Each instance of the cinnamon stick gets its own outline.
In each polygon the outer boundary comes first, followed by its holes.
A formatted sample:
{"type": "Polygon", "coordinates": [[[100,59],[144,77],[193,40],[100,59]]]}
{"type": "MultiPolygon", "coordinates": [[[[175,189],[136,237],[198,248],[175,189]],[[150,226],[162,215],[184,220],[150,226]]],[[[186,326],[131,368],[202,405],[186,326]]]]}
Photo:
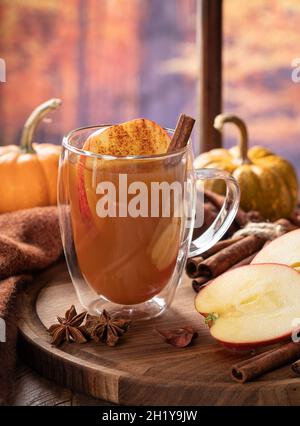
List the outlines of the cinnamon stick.
{"type": "Polygon", "coordinates": [[[210,281],[208,278],[204,277],[198,277],[192,280],[192,286],[195,292],[198,293],[200,289],[210,281]]]}
{"type": "Polygon", "coordinates": [[[283,218],[279,219],[275,222],[275,223],[280,225],[284,227],[287,233],[293,230],[298,229],[300,225],[300,221],[299,220],[299,225],[294,224],[291,220],[283,218]]]}
{"type": "Polygon", "coordinates": [[[214,278],[226,271],[231,267],[261,249],[265,242],[265,240],[254,235],[250,235],[252,236],[247,236],[215,254],[210,257],[206,259],[198,265],[198,276],[201,277],[214,278]]]}
{"type": "MultiPolygon", "coordinates": [[[[195,292],[198,293],[203,286],[209,284],[209,283],[211,280],[210,278],[204,277],[195,277],[192,281],[192,287],[195,292]]],[[[234,265],[230,268],[228,269],[234,269],[238,267],[250,264],[251,262],[258,252],[258,251],[247,257],[241,261],[234,265]]]]}
{"type": "MultiPolygon", "coordinates": [[[[252,211],[246,212],[240,208],[239,208],[234,219],[234,223],[239,227],[243,227],[244,226],[250,221],[257,222],[262,220],[261,214],[260,213],[256,211],[252,211]]],[[[224,196],[208,190],[205,190],[204,196],[206,200],[212,203],[219,210],[221,209],[224,202],[224,196]]]]}
{"type": "Polygon", "coordinates": [[[236,242],[242,239],[242,237],[237,237],[239,238],[234,238],[230,239],[222,240],[216,243],[215,245],[199,256],[194,257],[187,260],[186,266],[186,270],[187,274],[190,278],[194,278],[198,276],[198,267],[204,260],[226,248],[232,245],[236,242]]]}
{"type": "Polygon", "coordinates": [[[211,203],[209,202],[205,202],[203,206],[204,210],[203,211],[203,223],[200,227],[194,228],[193,235],[193,239],[197,238],[203,234],[215,220],[219,212],[215,206],[211,203]]]}
{"type": "Polygon", "coordinates": [[[234,237],[232,238],[218,241],[214,246],[213,246],[205,252],[202,255],[203,258],[206,259],[224,249],[225,249],[240,240],[244,238],[242,237],[234,237]]]}
{"type": "Polygon", "coordinates": [[[196,278],[198,275],[198,267],[204,260],[204,259],[201,255],[191,258],[189,258],[186,263],[186,271],[187,275],[191,278],[196,278]]]}
{"type": "Polygon", "coordinates": [[[241,266],[249,265],[252,261],[259,251],[259,250],[255,252],[249,256],[239,262],[234,265],[229,269],[234,269],[241,266]]]}
{"type": "Polygon", "coordinates": [[[187,275],[191,278],[205,278],[204,282],[201,280],[193,283],[193,287],[196,291],[209,279],[214,278],[229,269],[249,264],[260,249],[267,244],[273,239],[296,228],[288,219],[280,219],[273,224],[262,222],[257,223],[257,224],[250,222],[242,229],[235,234],[232,238],[220,241],[216,245],[199,256],[187,260],[186,269],[187,275]],[[280,224],[281,228],[276,227],[280,224]]]}
{"type": "Polygon", "coordinates": [[[249,359],[236,364],[232,366],[231,373],[231,377],[236,381],[240,383],[244,383],[252,380],[259,377],[264,374],[296,360],[296,359],[300,357],[300,344],[296,343],[290,342],[286,344],[263,353],[255,356],[249,359]]]}
{"type": "MultiPolygon", "coordinates": [[[[221,195],[211,191],[206,190],[205,193],[205,199],[212,203],[219,210],[221,209],[224,203],[224,196],[221,195]]],[[[248,221],[247,214],[242,210],[240,209],[239,208],[235,217],[234,222],[238,224],[239,226],[240,227],[244,226],[248,221]]]]}
{"type": "Polygon", "coordinates": [[[300,359],[298,360],[291,365],[291,368],[293,372],[297,375],[300,375],[300,359]]]}
{"type": "Polygon", "coordinates": [[[294,213],[293,213],[289,219],[290,222],[297,228],[299,228],[300,226],[300,215],[296,212],[294,213]]]}
{"type": "Polygon", "coordinates": [[[195,121],[193,118],[188,116],[184,114],[181,114],[179,118],[171,141],[168,150],[168,152],[172,152],[178,149],[183,148],[187,144],[191,134],[195,121]]]}

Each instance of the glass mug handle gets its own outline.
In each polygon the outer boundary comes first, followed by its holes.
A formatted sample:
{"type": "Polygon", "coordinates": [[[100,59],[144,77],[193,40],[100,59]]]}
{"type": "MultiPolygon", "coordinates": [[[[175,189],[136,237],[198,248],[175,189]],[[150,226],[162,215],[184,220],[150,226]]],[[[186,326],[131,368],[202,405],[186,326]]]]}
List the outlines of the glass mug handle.
{"type": "Polygon", "coordinates": [[[215,169],[196,169],[195,172],[196,180],[219,179],[224,180],[226,184],[226,196],[222,207],[217,217],[207,230],[199,237],[191,242],[190,248],[188,256],[192,257],[200,254],[211,248],[214,244],[218,242],[228,229],[233,221],[238,209],[240,198],[240,190],[237,182],[228,172],[215,169]]]}

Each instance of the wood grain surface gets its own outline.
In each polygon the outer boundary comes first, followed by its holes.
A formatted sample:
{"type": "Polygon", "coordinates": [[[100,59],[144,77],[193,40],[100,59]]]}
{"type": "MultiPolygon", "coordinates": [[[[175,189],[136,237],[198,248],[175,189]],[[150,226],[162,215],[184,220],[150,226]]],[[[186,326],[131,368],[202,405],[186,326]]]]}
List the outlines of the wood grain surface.
{"type": "Polygon", "coordinates": [[[196,313],[193,305],[195,296],[188,279],[185,279],[175,298],[172,308],[160,317],[152,321],[136,322],[120,341],[119,345],[114,348],[92,342],[81,345],[77,344],[65,344],[59,348],[51,347],[46,327],[55,322],[56,315],[63,314],[73,302],[79,311],[83,310],[77,300],[64,263],[60,263],[38,275],[33,283],[28,286],[23,296],[22,311],[19,323],[19,356],[39,373],[61,385],[97,398],[120,404],[134,404],[151,405],[155,404],[180,405],[298,405],[300,401],[300,378],[293,377],[288,366],[269,373],[253,383],[239,384],[232,381],[229,374],[230,366],[238,360],[248,357],[249,354],[233,353],[223,348],[212,339],[202,318],[196,313]],[[190,323],[199,332],[199,336],[190,347],[182,349],[172,347],[163,342],[155,331],[154,327],[162,328],[179,327],[190,323]]]}
{"type": "Polygon", "coordinates": [[[19,360],[16,369],[14,388],[10,396],[8,403],[11,406],[115,406],[113,404],[103,400],[93,398],[89,396],[58,385],[52,381],[44,378],[34,371],[29,367],[19,360]]]}

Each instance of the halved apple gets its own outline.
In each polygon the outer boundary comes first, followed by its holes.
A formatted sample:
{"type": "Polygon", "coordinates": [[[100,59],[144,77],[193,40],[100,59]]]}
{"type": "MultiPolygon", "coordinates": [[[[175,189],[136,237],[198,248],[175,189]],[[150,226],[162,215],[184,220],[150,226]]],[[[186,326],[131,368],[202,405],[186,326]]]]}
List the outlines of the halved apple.
{"type": "Polygon", "coordinates": [[[299,268],[300,264],[300,229],[298,229],[285,234],[278,238],[274,240],[264,247],[254,258],[251,263],[253,264],[266,263],[278,263],[288,265],[295,268],[299,268]]]}
{"type": "Polygon", "coordinates": [[[218,277],[199,292],[195,301],[196,310],[211,321],[210,331],[212,336],[225,346],[237,349],[251,349],[260,346],[265,346],[291,338],[293,328],[292,323],[295,318],[300,318],[300,274],[293,269],[285,265],[273,264],[260,264],[240,267],[227,272],[218,277]]]}

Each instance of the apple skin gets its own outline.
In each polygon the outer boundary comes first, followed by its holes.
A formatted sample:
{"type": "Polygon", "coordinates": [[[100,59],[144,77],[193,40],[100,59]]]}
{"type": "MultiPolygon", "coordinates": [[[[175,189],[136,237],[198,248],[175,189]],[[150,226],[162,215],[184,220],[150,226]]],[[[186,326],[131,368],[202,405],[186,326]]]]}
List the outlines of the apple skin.
{"type": "MultiPolygon", "coordinates": [[[[219,339],[212,335],[211,336],[220,344],[227,349],[237,351],[250,351],[255,349],[269,346],[291,340],[292,329],[287,333],[272,339],[260,341],[239,343],[235,342],[229,342],[223,341],[219,339]]],[[[216,278],[203,286],[201,288],[197,294],[194,302],[195,308],[198,313],[205,318],[208,316],[208,313],[198,311],[197,306],[197,299],[202,292],[209,286],[213,286],[217,276],[216,278]]],[[[278,263],[272,263],[272,265],[278,265],[281,267],[285,267],[291,269],[291,267],[287,265],[278,263]]],[[[249,265],[245,265],[235,269],[235,270],[249,267],[249,265]]],[[[222,273],[222,276],[226,275],[231,272],[229,271],[222,273]]],[[[262,263],[259,265],[270,265],[270,263],[262,263]]],[[[207,327],[211,328],[212,324],[210,323],[207,327]]]]}
{"type": "Polygon", "coordinates": [[[243,343],[239,344],[227,342],[224,342],[214,337],[221,345],[228,349],[238,351],[250,351],[255,349],[269,346],[291,340],[291,332],[287,334],[279,337],[275,339],[273,339],[266,341],[260,341],[252,343],[243,343]]]}
{"type": "Polygon", "coordinates": [[[80,160],[77,166],[77,187],[79,204],[79,208],[82,219],[85,223],[86,223],[90,222],[91,218],[91,214],[89,206],[85,188],[84,177],[84,170],[85,158],[80,158],[80,160]]]}
{"type": "MultiPolygon", "coordinates": [[[[238,343],[240,344],[235,343],[225,342],[213,336],[212,337],[219,343],[226,348],[231,350],[238,351],[250,351],[254,349],[269,346],[286,341],[291,340],[291,332],[287,333],[287,334],[274,339],[271,339],[267,341],[262,341],[247,343],[238,343]]],[[[199,312],[198,313],[205,318],[209,315],[208,314],[199,312]]],[[[208,325],[209,329],[210,328],[212,324],[210,322],[208,325]]],[[[201,289],[198,294],[203,290],[201,289]]]]}

